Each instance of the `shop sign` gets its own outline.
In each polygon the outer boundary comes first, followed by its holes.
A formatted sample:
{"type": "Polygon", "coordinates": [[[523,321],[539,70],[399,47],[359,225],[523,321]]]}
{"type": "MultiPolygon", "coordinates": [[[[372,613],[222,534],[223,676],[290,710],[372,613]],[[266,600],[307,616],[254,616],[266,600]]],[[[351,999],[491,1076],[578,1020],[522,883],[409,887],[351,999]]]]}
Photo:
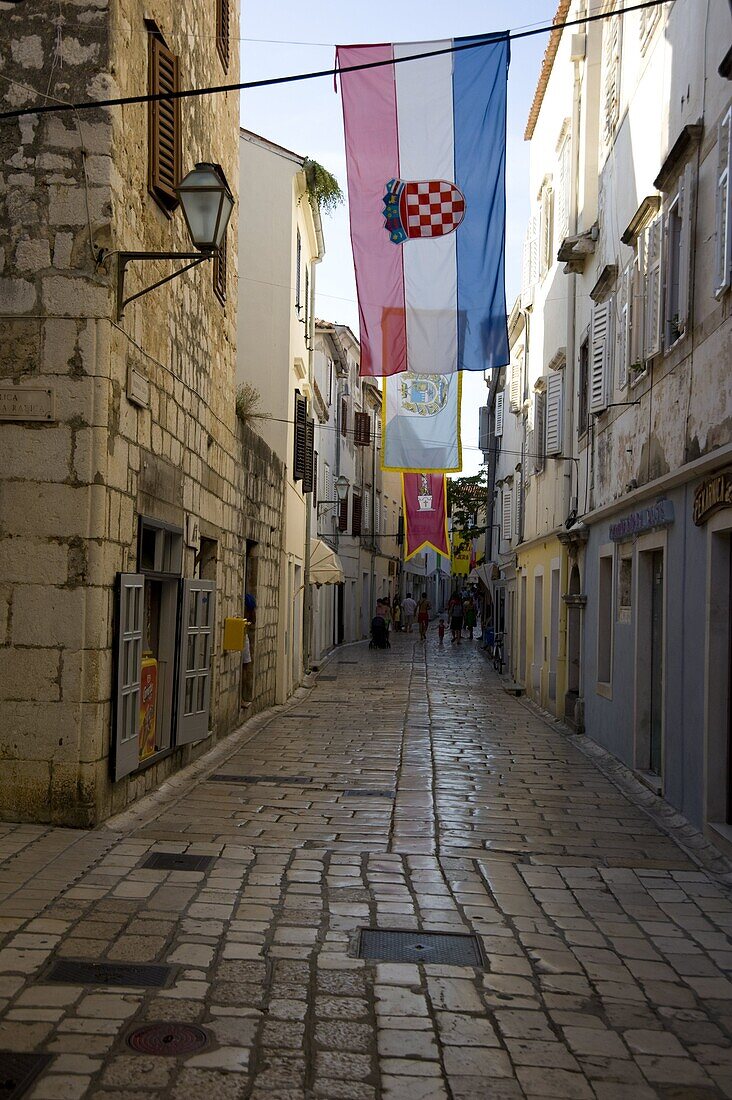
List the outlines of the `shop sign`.
{"type": "Polygon", "coordinates": [[[45,387],[25,385],[0,386],[0,421],[42,421],[46,422],[54,420],[54,393],[52,389],[45,387]]]}
{"type": "Polygon", "coordinates": [[[675,521],[673,504],[670,500],[664,499],[652,504],[623,518],[610,526],[609,533],[610,539],[616,543],[655,528],[670,525],[675,521]]]}
{"type": "Polygon", "coordinates": [[[727,470],[708,478],[699,485],[694,495],[692,516],[695,525],[699,526],[705,523],[716,510],[728,506],[732,506],[732,471],[727,470]]]}

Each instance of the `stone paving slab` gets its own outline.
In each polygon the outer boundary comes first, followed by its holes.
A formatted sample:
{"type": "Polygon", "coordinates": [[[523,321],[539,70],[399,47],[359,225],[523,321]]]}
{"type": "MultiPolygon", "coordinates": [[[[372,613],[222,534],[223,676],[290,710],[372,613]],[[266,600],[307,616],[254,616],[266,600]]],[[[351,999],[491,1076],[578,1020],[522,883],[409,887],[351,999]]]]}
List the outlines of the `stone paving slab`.
{"type": "Polygon", "coordinates": [[[453,648],[398,636],[387,653],[358,649],[336,654],[316,688],[257,721],[107,827],[92,832],[0,825],[0,1050],[49,1052],[54,1060],[27,1094],[35,1100],[136,1100],[157,1096],[180,1100],[435,1100],[656,1097],[689,1100],[732,1096],[732,895],[725,881],[704,869],[596,766],[595,759],[504,691],[476,644],[453,648]],[[437,964],[368,962],[355,957],[359,928],[476,934],[486,963],[477,968],[437,964]],[[48,982],[49,965],[59,959],[171,965],[171,983],[159,989],[85,987],[48,982]],[[212,1039],[205,1051],[174,1058],[134,1054],[125,1042],[132,1027],[158,1020],[200,1024],[212,1039]],[[142,866],[154,851],[213,856],[206,871],[162,870],[142,866]],[[396,792],[393,798],[351,796],[351,788],[396,792]],[[206,779],[221,772],[256,778],[232,784],[206,779]]]}

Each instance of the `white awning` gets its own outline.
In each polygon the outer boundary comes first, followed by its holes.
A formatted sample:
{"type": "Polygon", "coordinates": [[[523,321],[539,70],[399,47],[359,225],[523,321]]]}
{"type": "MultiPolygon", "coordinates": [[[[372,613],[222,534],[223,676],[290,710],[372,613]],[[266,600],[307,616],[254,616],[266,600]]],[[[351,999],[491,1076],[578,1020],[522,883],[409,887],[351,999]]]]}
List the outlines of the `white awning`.
{"type": "Polygon", "coordinates": [[[310,583],[318,585],[343,583],[344,579],[344,571],[338,555],[322,539],[311,539],[310,548],[310,583]]]}
{"type": "Polygon", "coordinates": [[[475,582],[482,581],[486,587],[490,590],[490,565],[484,563],[474,568],[471,572],[468,579],[471,582],[475,582]]]}

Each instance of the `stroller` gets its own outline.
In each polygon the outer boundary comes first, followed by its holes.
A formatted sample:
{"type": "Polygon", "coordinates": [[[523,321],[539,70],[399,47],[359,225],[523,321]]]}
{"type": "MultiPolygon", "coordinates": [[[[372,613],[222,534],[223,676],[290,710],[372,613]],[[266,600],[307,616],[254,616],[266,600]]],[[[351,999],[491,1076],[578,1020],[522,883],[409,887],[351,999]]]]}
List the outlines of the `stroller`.
{"type": "Polygon", "coordinates": [[[371,625],[371,639],[369,645],[369,649],[385,649],[390,648],[390,644],[388,636],[388,630],[386,620],[381,616],[376,615],[372,620],[371,625]]]}

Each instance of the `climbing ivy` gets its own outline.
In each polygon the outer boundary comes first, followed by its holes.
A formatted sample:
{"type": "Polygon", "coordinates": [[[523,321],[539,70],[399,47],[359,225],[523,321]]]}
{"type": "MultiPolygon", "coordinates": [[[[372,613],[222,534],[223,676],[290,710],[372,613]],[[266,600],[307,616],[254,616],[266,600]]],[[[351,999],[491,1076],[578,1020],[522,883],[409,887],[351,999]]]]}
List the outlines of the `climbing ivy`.
{"type": "Polygon", "coordinates": [[[315,203],[321,212],[331,213],[343,202],[344,197],[337,179],[320,164],[309,158],[305,158],[304,169],[308,191],[311,201],[315,203]]]}

